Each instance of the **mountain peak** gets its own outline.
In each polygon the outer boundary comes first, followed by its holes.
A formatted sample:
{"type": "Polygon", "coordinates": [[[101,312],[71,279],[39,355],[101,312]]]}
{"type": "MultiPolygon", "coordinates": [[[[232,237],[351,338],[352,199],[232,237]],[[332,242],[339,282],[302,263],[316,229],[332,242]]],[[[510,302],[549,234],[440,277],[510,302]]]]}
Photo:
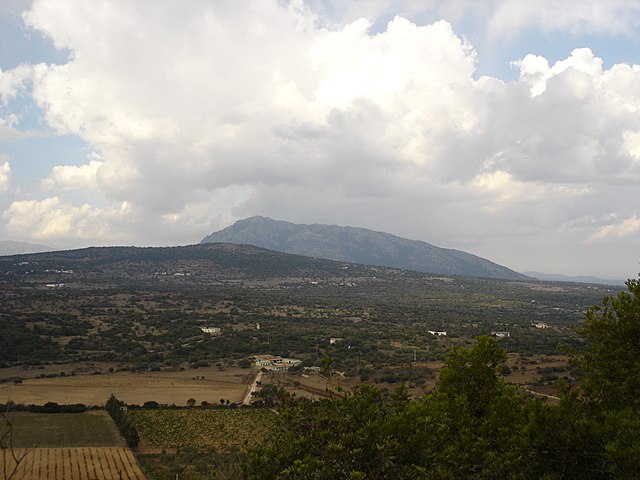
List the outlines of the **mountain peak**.
{"type": "Polygon", "coordinates": [[[482,258],[462,251],[437,247],[422,241],[410,240],[387,233],[362,228],[317,224],[297,224],[260,216],[255,216],[240,220],[226,228],[204,238],[200,243],[224,243],[249,244],[277,251],[325,259],[391,267],[438,274],[510,279],[526,279],[526,276],[482,258]]]}

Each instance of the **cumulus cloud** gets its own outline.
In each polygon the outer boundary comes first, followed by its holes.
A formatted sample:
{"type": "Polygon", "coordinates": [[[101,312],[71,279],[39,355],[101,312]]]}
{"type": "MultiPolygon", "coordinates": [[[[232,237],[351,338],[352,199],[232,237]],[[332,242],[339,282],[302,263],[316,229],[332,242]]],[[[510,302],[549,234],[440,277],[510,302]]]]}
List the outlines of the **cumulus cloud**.
{"type": "Polygon", "coordinates": [[[104,163],[98,160],[91,160],[88,164],[76,166],[72,165],[62,165],[54,166],[49,177],[43,180],[43,186],[48,189],[95,189],[98,185],[98,171],[104,163]]]}
{"type": "Polygon", "coordinates": [[[26,82],[32,78],[33,74],[33,68],[28,65],[21,65],[13,69],[7,71],[3,71],[0,68],[0,101],[6,104],[8,100],[15,97],[19,91],[23,89],[26,82]]]}
{"type": "MultiPolygon", "coordinates": [[[[290,220],[350,224],[385,230],[454,247],[473,246],[476,252],[495,258],[496,245],[547,230],[577,242],[596,234],[594,223],[576,223],[576,218],[603,216],[618,202],[620,218],[631,218],[629,198],[640,201],[633,187],[640,179],[640,66],[616,65],[609,68],[589,49],[575,49],[568,58],[551,64],[545,57],[529,55],[515,61],[521,76],[510,83],[491,77],[476,78],[477,51],[444,19],[422,25],[399,15],[374,30],[373,19],[351,18],[346,23],[322,21],[321,13],[331,7],[331,2],[306,6],[300,2],[252,1],[239,10],[234,2],[154,2],[154,16],[143,2],[35,1],[24,20],[71,54],[66,64],[24,67],[3,73],[0,95],[10,99],[28,84],[50,127],[62,134],[79,135],[88,145],[85,165],[57,165],[40,184],[47,193],[16,201],[3,213],[10,229],[46,238],[76,235],[96,243],[131,237],[138,243],[190,243],[236,219],[257,213],[290,220]]],[[[509,18],[520,27],[544,20],[522,2],[493,2],[490,10],[496,29],[509,18]]],[[[636,8],[625,2],[616,3],[618,10],[605,9],[598,25],[595,6],[576,21],[589,28],[606,29],[621,10],[636,8]]],[[[379,1],[371,16],[389,13],[389,3],[379,1]]],[[[570,22],[570,8],[563,8],[557,29],[570,22]]],[[[418,3],[402,2],[404,12],[416,11],[418,3]]],[[[445,9],[443,2],[433,2],[430,8],[445,9]]],[[[353,14],[344,10],[337,15],[347,18],[353,14]]]]}
{"type": "Polygon", "coordinates": [[[640,231],[640,218],[636,215],[631,217],[602,227],[589,237],[588,242],[595,242],[607,240],[616,239],[627,237],[634,235],[640,231]]]}
{"type": "Polygon", "coordinates": [[[99,209],[87,204],[77,207],[63,201],[57,197],[51,197],[40,201],[36,200],[29,200],[15,201],[3,212],[3,216],[7,222],[7,229],[11,234],[22,237],[28,235],[33,238],[45,240],[65,239],[71,237],[82,239],[93,239],[102,237],[107,240],[116,241],[125,238],[121,232],[114,231],[113,225],[131,213],[128,205],[124,203],[117,209],[99,209]]]}
{"type": "Polygon", "coordinates": [[[8,157],[5,155],[0,154],[0,194],[7,192],[9,189],[11,173],[11,170],[8,157]]]}

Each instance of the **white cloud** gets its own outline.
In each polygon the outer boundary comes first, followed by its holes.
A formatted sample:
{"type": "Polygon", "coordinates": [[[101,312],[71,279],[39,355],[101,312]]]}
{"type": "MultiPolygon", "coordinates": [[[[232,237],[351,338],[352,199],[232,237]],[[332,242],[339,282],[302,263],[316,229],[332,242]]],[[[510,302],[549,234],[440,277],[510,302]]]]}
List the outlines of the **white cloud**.
{"type": "Polygon", "coordinates": [[[537,27],[548,31],[555,30],[570,31],[574,34],[588,32],[615,34],[625,33],[632,36],[640,23],[640,4],[634,0],[610,0],[606,1],[596,0],[541,0],[534,2],[515,0],[495,0],[489,9],[491,17],[488,29],[494,37],[514,34],[528,28],[537,27]]]}
{"type": "Polygon", "coordinates": [[[595,242],[619,239],[634,235],[640,231],[640,218],[636,215],[633,216],[609,225],[604,226],[599,229],[592,235],[588,238],[587,242],[595,242]]]}
{"type": "Polygon", "coordinates": [[[98,186],[98,172],[104,163],[98,160],[91,160],[88,164],[77,166],[70,165],[62,166],[54,166],[49,177],[43,180],[43,186],[48,189],[85,189],[89,190],[94,189],[98,186]]]}
{"type": "Polygon", "coordinates": [[[11,175],[11,169],[8,156],[0,154],[0,194],[3,194],[9,190],[11,175]]]}
{"type": "Polygon", "coordinates": [[[6,104],[11,99],[17,95],[19,91],[23,89],[26,82],[32,78],[33,74],[33,68],[28,65],[18,65],[20,66],[7,71],[3,71],[0,68],[0,101],[6,104]]]}
{"type": "Polygon", "coordinates": [[[6,105],[8,101],[15,98],[26,90],[29,84],[40,79],[47,74],[48,67],[44,64],[31,65],[29,64],[21,64],[13,68],[3,72],[0,68],[0,102],[6,105]]]}
{"type": "Polygon", "coordinates": [[[77,207],[64,202],[59,197],[52,197],[39,201],[33,200],[14,201],[2,215],[7,221],[7,229],[11,234],[21,237],[28,236],[35,239],[49,240],[64,239],[71,237],[82,239],[93,239],[102,238],[105,242],[121,240],[124,236],[120,232],[114,231],[113,225],[131,213],[129,206],[125,203],[121,204],[118,209],[99,209],[87,204],[77,207]]]}
{"type": "MultiPolygon", "coordinates": [[[[32,26],[72,53],[68,63],[7,72],[1,92],[9,99],[33,82],[32,94],[52,129],[82,137],[91,153],[84,165],[59,165],[39,184],[46,190],[16,200],[3,214],[11,229],[25,233],[32,229],[40,238],[76,235],[93,240],[132,238],[138,243],[191,243],[236,219],[257,213],[297,221],[324,221],[386,230],[454,247],[471,244],[497,260],[497,238],[532,238],[544,230],[564,239],[589,238],[597,227],[574,223],[587,212],[595,218],[613,210],[623,219],[635,214],[627,206],[640,202],[635,187],[640,180],[640,66],[618,65],[609,68],[589,49],[575,49],[568,58],[551,64],[545,57],[529,55],[517,62],[521,76],[511,83],[488,77],[474,78],[478,53],[446,20],[420,25],[402,16],[392,16],[387,26],[370,26],[395,8],[388,2],[367,3],[372,18],[359,20],[347,3],[322,2],[312,10],[300,4],[265,0],[247,2],[241,10],[235,2],[154,2],[153,16],[143,1],[36,1],[25,18],[32,26]],[[350,18],[346,23],[328,21],[319,15],[333,7],[337,19],[350,18]]],[[[562,28],[575,21],[583,28],[606,30],[616,23],[632,24],[618,13],[636,8],[622,1],[598,11],[592,1],[587,13],[573,13],[569,7],[549,7],[560,16],[549,28],[562,28]]],[[[545,21],[546,16],[519,2],[489,2],[493,28],[501,34],[545,21]]],[[[431,2],[427,8],[452,11],[459,5],[473,10],[475,3],[431,2]]],[[[420,11],[420,3],[401,2],[402,12],[420,11]]]]}
{"type": "Polygon", "coordinates": [[[517,34],[527,29],[538,28],[547,31],[568,31],[575,34],[586,33],[598,33],[634,36],[640,23],[640,4],[635,0],[540,0],[534,1],[516,0],[418,0],[314,0],[309,1],[320,15],[330,17],[334,23],[348,23],[362,17],[369,18],[372,22],[398,15],[430,19],[445,18],[455,23],[465,18],[473,18],[476,24],[486,22],[489,35],[496,39],[517,34]]]}

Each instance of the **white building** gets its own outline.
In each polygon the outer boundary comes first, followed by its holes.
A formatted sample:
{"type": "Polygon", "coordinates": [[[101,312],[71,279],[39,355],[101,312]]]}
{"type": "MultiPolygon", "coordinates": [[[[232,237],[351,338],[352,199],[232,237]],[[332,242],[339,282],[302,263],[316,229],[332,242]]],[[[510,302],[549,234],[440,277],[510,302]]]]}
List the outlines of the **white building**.
{"type": "Polygon", "coordinates": [[[446,336],[447,334],[447,332],[445,331],[436,331],[428,330],[428,334],[429,333],[435,336],[446,336]]]}
{"type": "Polygon", "coordinates": [[[211,334],[220,334],[221,332],[221,328],[219,327],[200,327],[202,332],[204,333],[211,334]]]}
{"type": "Polygon", "coordinates": [[[510,332],[502,331],[495,331],[497,332],[492,332],[492,335],[498,338],[503,338],[510,337],[510,332]]]}
{"type": "Polygon", "coordinates": [[[544,329],[549,328],[548,324],[544,322],[533,322],[532,325],[536,328],[540,329],[544,329]]]}
{"type": "Polygon", "coordinates": [[[258,366],[272,371],[285,371],[289,368],[293,366],[299,365],[303,361],[297,359],[289,358],[285,358],[278,356],[271,355],[267,354],[268,355],[260,355],[253,357],[257,367],[258,366]]]}

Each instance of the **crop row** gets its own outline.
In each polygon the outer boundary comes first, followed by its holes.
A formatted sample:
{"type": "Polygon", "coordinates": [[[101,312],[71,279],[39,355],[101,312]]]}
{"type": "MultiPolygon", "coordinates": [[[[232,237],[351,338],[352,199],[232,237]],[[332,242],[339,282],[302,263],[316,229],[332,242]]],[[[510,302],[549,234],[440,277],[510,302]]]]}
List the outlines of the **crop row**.
{"type": "MultiPolygon", "coordinates": [[[[48,448],[16,449],[17,458],[22,458],[17,473],[16,478],[27,480],[90,480],[94,479],[109,480],[144,480],[144,476],[139,467],[130,449],[121,447],[96,447],[92,448],[48,448]]],[[[0,473],[6,467],[9,472],[14,466],[12,457],[2,455],[0,459],[0,473]]]]}
{"type": "Polygon", "coordinates": [[[177,449],[187,447],[203,450],[211,448],[221,452],[238,449],[242,449],[260,442],[267,435],[271,432],[275,423],[275,414],[267,409],[243,408],[237,409],[178,409],[130,410],[132,420],[145,444],[151,449],[177,449]]]}

